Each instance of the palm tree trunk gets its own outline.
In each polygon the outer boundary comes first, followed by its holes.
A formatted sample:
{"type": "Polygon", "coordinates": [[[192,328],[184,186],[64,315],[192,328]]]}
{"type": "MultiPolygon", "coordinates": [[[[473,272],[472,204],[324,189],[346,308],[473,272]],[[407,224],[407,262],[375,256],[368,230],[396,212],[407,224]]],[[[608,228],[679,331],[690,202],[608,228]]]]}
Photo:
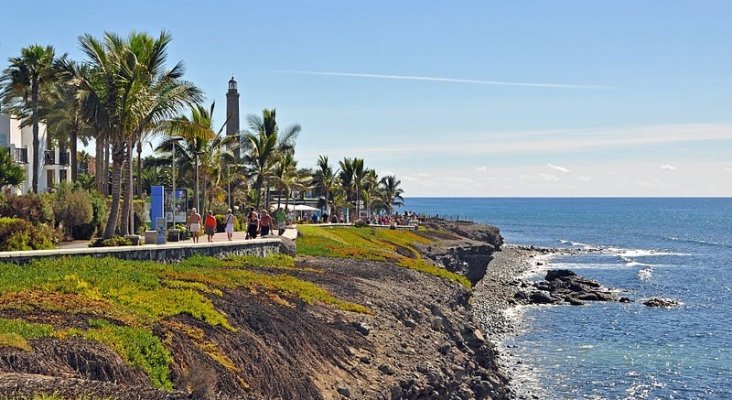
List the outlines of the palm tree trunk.
{"type": "Polygon", "coordinates": [[[205,175],[205,173],[202,179],[203,181],[203,194],[202,198],[203,202],[202,206],[202,210],[206,210],[206,203],[207,187],[207,183],[205,175]]]}
{"type": "Polygon", "coordinates": [[[131,184],[132,180],[132,167],[133,157],[131,149],[134,142],[133,140],[129,140],[126,145],[127,150],[126,155],[126,161],[124,164],[123,174],[122,175],[126,177],[124,184],[124,193],[121,216],[120,231],[123,236],[130,234],[130,224],[129,222],[130,214],[133,202],[133,185],[131,184]]]}
{"type": "Polygon", "coordinates": [[[32,193],[38,193],[38,184],[40,167],[39,140],[39,122],[40,122],[38,106],[39,90],[39,82],[38,78],[35,74],[32,79],[32,135],[33,157],[33,162],[32,193]]]}
{"type": "Polygon", "coordinates": [[[138,196],[142,197],[142,183],[141,166],[142,140],[138,140],[137,143],[137,192],[138,196]]]}
{"type": "Polygon", "coordinates": [[[262,193],[263,177],[261,172],[260,175],[259,173],[255,182],[255,187],[257,195],[256,207],[257,211],[260,208],[262,193]]]}
{"type": "Polygon", "coordinates": [[[78,128],[79,130],[78,124],[75,123],[71,128],[70,147],[70,162],[71,174],[70,174],[72,182],[76,182],[78,175],[78,167],[77,150],[78,128]]]}
{"type": "Polygon", "coordinates": [[[112,176],[112,183],[110,211],[103,237],[106,239],[114,236],[117,226],[120,209],[121,185],[122,172],[125,156],[123,143],[115,143],[113,147],[112,156],[113,161],[112,176]]]}
{"type": "Polygon", "coordinates": [[[95,140],[95,161],[96,167],[95,178],[97,190],[100,194],[104,192],[104,182],[103,177],[102,168],[104,157],[104,140],[101,133],[97,133],[99,134],[95,140]]]}
{"type": "Polygon", "coordinates": [[[110,152],[110,147],[111,145],[108,138],[105,138],[104,145],[104,160],[102,173],[103,175],[103,189],[102,193],[105,195],[109,195],[109,174],[110,152]]]}

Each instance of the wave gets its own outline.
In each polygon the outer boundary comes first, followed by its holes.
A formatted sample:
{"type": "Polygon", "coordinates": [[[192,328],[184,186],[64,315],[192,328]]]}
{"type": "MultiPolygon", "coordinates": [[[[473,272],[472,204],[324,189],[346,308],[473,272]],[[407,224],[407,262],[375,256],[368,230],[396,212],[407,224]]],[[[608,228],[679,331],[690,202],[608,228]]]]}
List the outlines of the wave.
{"type": "Polygon", "coordinates": [[[560,243],[565,244],[576,247],[579,247],[585,250],[594,250],[599,249],[599,247],[589,244],[562,239],[559,239],[560,243]]]}
{"type": "Polygon", "coordinates": [[[622,258],[639,257],[671,256],[689,256],[692,254],[689,253],[671,252],[659,250],[645,249],[633,249],[623,248],[610,247],[603,249],[603,251],[618,255],[622,258]]]}
{"type": "Polygon", "coordinates": [[[646,268],[639,270],[639,271],[637,275],[640,280],[650,280],[653,271],[652,268],[646,268]]]}
{"type": "Polygon", "coordinates": [[[686,239],[673,236],[666,237],[667,240],[682,242],[686,243],[699,244],[709,246],[719,247],[732,248],[732,244],[704,240],[696,239],[686,239]]]}

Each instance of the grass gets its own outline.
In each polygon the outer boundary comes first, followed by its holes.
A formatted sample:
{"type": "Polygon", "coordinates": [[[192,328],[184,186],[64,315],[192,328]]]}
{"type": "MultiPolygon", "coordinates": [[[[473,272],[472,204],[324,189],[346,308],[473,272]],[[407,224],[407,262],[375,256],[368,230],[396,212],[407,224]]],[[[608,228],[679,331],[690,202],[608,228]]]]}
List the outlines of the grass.
{"type": "Polygon", "coordinates": [[[18,348],[24,350],[30,350],[31,348],[27,341],[28,340],[52,336],[55,331],[53,326],[46,324],[30,323],[20,319],[10,319],[0,318],[0,347],[6,346],[18,348]]]}
{"type": "Polygon", "coordinates": [[[301,235],[298,239],[297,247],[298,253],[303,255],[362,259],[393,262],[398,265],[462,284],[468,289],[472,288],[472,283],[465,276],[453,273],[433,264],[423,258],[413,245],[431,243],[430,239],[411,231],[373,228],[341,227],[322,227],[305,225],[299,227],[301,235]]]}
{"type": "MultiPolygon", "coordinates": [[[[240,256],[223,259],[195,256],[175,264],[120,260],[112,258],[95,259],[90,257],[37,260],[22,266],[0,263],[0,309],[10,309],[28,312],[40,310],[71,314],[91,315],[88,330],[56,329],[52,325],[30,323],[16,319],[0,319],[0,347],[9,346],[30,351],[29,340],[50,336],[60,337],[79,336],[105,344],[114,350],[128,363],[145,371],[154,386],[164,389],[173,389],[168,377],[172,359],[163,342],[152,333],[154,325],[163,324],[178,315],[188,315],[209,325],[235,331],[225,314],[215,307],[213,299],[224,295],[225,290],[244,288],[254,293],[263,292],[275,305],[292,306],[291,299],[298,299],[308,304],[322,303],[347,311],[370,313],[368,309],[360,305],[341,300],[319,286],[283,273],[296,269],[293,257],[273,255],[265,258],[240,256]]],[[[211,343],[197,337],[197,344],[213,359],[227,368],[235,368],[232,362],[211,343]]]]}

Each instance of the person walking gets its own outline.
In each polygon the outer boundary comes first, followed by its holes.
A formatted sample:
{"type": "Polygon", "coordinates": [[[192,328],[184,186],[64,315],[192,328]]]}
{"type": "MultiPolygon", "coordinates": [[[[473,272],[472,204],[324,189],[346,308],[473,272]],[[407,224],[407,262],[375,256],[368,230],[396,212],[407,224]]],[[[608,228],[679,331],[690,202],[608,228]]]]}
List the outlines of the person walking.
{"type": "Polygon", "coordinates": [[[207,240],[209,243],[213,242],[213,237],[216,231],[217,223],[212,211],[208,211],[208,215],[206,217],[204,226],[207,236],[207,240]]]}
{"type": "Polygon", "coordinates": [[[192,208],[191,213],[188,220],[188,228],[192,235],[193,243],[199,243],[199,236],[201,228],[201,224],[202,220],[201,215],[198,213],[196,208],[192,208]]]}
{"type": "Polygon", "coordinates": [[[286,225],[286,215],[285,211],[281,208],[279,208],[276,214],[276,218],[278,227],[278,235],[281,235],[280,236],[284,233],[286,225]]]}
{"type": "Polygon", "coordinates": [[[263,237],[269,234],[271,229],[272,223],[272,219],[271,217],[266,210],[262,210],[261,215],[259,222],[259,230],[262,237],[263,237]]]}
{"type": "Polygon", "coordinates": [[[246,239],[256,239],[257,233],[259,226],[259,218],[257,213],[253,207],[251,207],[248,215],[247,216],[247,234],[246,239]]]}
{"type": "Polygon", "coordinates": [[[229,241],[232,241],[232,238],[234,230],[234,217],[231,209],[228,209],[226,216],[225,231],[227,233],[227,237],[229,241]]]}

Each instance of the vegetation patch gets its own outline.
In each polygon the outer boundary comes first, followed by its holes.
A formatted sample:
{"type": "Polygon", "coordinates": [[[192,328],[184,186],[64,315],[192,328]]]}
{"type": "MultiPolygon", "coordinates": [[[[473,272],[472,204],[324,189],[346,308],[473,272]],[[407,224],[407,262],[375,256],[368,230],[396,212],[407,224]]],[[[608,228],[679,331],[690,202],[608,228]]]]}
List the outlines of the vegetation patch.
{"type": "Polygon", "coordinates": [[[371,228],[299,226],[301,236],[298,240],[297,251],[302,255],[347,258],[356,258],[380,261],[389,261],[401,266],[460,283],[467,288],[471,288],[472,284],[465,276],[453,273],[422,258],[413,245],[431,243],[431,239],[412,231],[371,228]]]}
{"type": "Polygon", "coordinates": [[[128,363],[145,371],[154,386],[166,390],[172,390],[173,386],[169,378],[169,367],[173,360],[170,353],[157,336],[153,335],[150,331],[138,328],[114,325],[104,320],[91,320],[89,330],[82,334],[85,338],[103,343],[116,351],[128,363]]]}
{"type": "Polygon", "coordinates": [[[83,329],[69,328],[57,328],[49,324],[30,323],[19,319],[0,319],[0,347],[7,346],[31,350],[28,340],[53,336],[61,339],[76,336],[99,342],[111,348],[131,365],[144,371],[154,386],[164,389],[173,389],[168,377],[172,358],[164,344],[152,331],[157,324],[182,329],[200,350],[229,370],[238,371],[237,367],[218,347],[203,336],[203,330],[189,326],[181,327],[169,323],[174,316],[186,315],[210,325],[234,331],[226,315],[215,307],[212,299],[223,295],[226,290],[243,288],[262,293],[275,304],[291,307],[293,298],[308,304],[322,303],[348,311],[370,313],[366,307],[339,299],[318,285],[279,272],[296,269],[293,257],[274,255],[265,258],[247,257],[233,257],[226,259],[198,256],[174,264],[87,257],[36,260],[25,265],[0,264],[0,309],[17,310],[28,313],[38,310],[94,316],[83,329]],[[272,271],[258,271],[251,268],[267,269],[272,271]]]}
{"type": "Polygon", "coordinates": [[[6,346],[18,348],[25,350],[31,350],[27,341],[43,337],[48,337],[54,335],[54,330],[53,326],[45,324],[31,323],[25,321],[21,319],[10,319],[0,318],[0,347],[6,346]]]}

